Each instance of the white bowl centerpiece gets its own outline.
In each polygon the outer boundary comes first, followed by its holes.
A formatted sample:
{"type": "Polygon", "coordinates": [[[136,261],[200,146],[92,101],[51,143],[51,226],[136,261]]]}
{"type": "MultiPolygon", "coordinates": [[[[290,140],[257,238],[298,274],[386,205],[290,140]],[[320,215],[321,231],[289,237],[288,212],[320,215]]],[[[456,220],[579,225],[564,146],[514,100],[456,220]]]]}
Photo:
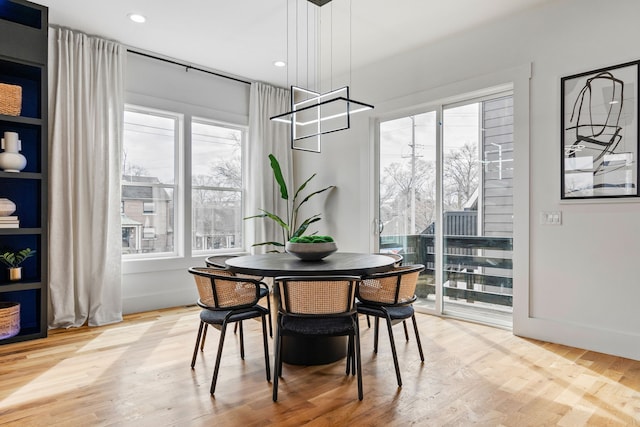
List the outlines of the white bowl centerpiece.
{"type": "Polygon", "coordinates": [[[285,251],[304,261],[318,261],[337,251],[337,247],[336,244],[331,236],[311,235],[313,236],[308,236],[294,237],[285,243],[285,251]]]}

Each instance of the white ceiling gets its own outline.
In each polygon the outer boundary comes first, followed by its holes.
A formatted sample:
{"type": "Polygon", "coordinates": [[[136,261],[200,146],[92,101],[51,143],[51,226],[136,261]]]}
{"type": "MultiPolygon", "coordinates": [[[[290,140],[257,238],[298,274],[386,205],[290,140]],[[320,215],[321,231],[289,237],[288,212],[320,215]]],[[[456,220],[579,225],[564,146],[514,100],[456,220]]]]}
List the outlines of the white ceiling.
{"type": "MultiPolygon", "coordinates": [[[[49,7],[49,23],[116,40],[128,46],[170,57],[191,65],[204,67],[253,80],[259,80],[282,86],[289,85],[286,69],[273,66],[274,60],[287,60],[287,11],[292,16],[297,1],[299,10],[318,8],[303,0],[279,0],[34,0],[49,7]],[[126,17],[133,12],[145,15],[148,22],[136,25],[126,17]]],[[[363,65],[455,34],[553,0],[334,0],[322,8],[322,38],[326,38],[326,26],[334,23],[330,33],[335,45],[350,46],[350,53],[340,55],[331,53],[333,73],[363,65]],[[335,35],[340,30],[352,35],[342,39],[335,35]]],[[[291,55],[294,62],[305,60],[291,55]]]]}

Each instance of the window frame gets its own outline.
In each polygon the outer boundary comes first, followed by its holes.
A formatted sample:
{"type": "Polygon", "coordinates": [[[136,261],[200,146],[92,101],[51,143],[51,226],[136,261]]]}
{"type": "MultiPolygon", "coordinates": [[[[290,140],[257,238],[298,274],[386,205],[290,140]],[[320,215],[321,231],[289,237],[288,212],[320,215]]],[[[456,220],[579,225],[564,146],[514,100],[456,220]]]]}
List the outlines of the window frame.
{"type": "MultiPolygon", "coordinates": [[[[181,172],[184,168],[185,157],[184,153],[185,117],[182,113],[135,104],[125,103],[124,112],[132,112],[173,119],[175,124],[174,130],[173,163],[173,184],[158,184],[136,183],[136,186],[164,189],[169,189],[173,192],[172,196],[173,202],[173,251],[167,252],[156,252],[127,254],[121,253],[121,260],[126,261],[157,259],[178,258],[184,256],[183,242],[184,238],[184,227],[177,226],[184,223],[183,219],[184,213],[183,205],[184,183],[181,172]]],[[[144,212],[144,204],[149,201],[143,201],[143,216],[157,215],[157,206],[154,206],[154,212],[144,212]]],[[[143,238],[143,231],[145,227],[140,227],[140,240],[150,240],[143,238]]],[[[121,188],[127,185],[121,180],[121,188]]]]}
{"type": "Polygon", "coordinates": [[[243,253],[247,251],[245,246],[246,242],[246,228],[243,221],[240,231],[242,245],[237,248],[207,249],[195,249],[193,239],[193,206],[192,195],[194,190],[225,191],[234,192],[238,192],[241,198],[240,205],[241,217],[246,217],[245,206],[247,175],[248,170],[247,167],[248,136],[249,130],[247,126],[229,123],[215,119],[198,116],[190,117],[189,141],[190,148],[189,152],[191,165],[193,142],[191,138],[192,132],[192,123],[196,123],[208,125],[240,131],[241,135],[240,147],[241,153],[241,159],[240,163],[241,171],[241,187],[237,188],[231,187],[193,185],[193,170],[189,168],[190,173],[188,179],[184,178],[189,184],[188,195],[190,203],[191,213],[189,217],[190,225],[190,237],[189,242],[185,242],[185,246],[189,247],[193,257],[221,254],[243,253]]]}

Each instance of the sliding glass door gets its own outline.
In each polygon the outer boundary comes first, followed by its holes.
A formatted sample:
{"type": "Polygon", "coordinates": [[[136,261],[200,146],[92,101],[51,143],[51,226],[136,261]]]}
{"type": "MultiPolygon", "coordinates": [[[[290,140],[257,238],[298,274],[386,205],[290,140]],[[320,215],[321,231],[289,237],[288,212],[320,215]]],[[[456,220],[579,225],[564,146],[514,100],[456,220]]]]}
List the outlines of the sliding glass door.
{"type": "Polygon", "coordinates": [[[403,264],[422,263],[429,267],[422,275],[417,291],[421,305],[435,309],[435,267],[433,253],[429,254],[420,250],[421,241],[419,237],[427,235],[433,236],[436,223],[436,168],[437,112],[434,110],[381,122],[379,129],[379,238],[379,252],[400,254],[404,257],[403,264]]]}
{"type": "Polygon", "coordinates": [[[379,127],[379,251],[403,254],[405,263],[422,263],[426,268],[417,288],[418,306],[430,311],[507,326],[511,326],[512,288],[513,204],[513,99],[511,93],[502,93],[448,105],[440,105],[432,110],[381,121],[379,127]]]}
{"type": "Polygon", "coordinates": [[[443,214],[442,219],[443,244],[442,251],[442,312],[462,317],[509,326],[511,322],[512,296],[513,174],[513,99],[511,94],[502,94],[482,99],[443,107],[443,122],[442,145],[443,156],[442,197],[443,214]]]}

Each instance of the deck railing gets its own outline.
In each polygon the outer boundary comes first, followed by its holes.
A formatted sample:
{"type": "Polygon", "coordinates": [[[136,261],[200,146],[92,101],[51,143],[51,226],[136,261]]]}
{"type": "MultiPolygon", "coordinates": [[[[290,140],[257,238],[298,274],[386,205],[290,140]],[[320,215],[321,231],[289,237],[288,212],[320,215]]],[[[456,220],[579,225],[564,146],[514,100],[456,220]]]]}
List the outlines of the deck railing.
{"type": "MultiPolygon", "coordinates": [[[[456,299],[464,299],[468,302],[483,302],[512,307],[512,258],[513,240],[509,237],[498,237],[463,235],[444,235],[444,253],[443,286],[444,296],[456,299]]],[[[432,233],[401,236],[384,236],[381,250],[400,249],[400,253],[405,257],[405,263],[421,263],[426,267],[416,291],[420,298],[435,293],[435,237],[432,233]]]]}

